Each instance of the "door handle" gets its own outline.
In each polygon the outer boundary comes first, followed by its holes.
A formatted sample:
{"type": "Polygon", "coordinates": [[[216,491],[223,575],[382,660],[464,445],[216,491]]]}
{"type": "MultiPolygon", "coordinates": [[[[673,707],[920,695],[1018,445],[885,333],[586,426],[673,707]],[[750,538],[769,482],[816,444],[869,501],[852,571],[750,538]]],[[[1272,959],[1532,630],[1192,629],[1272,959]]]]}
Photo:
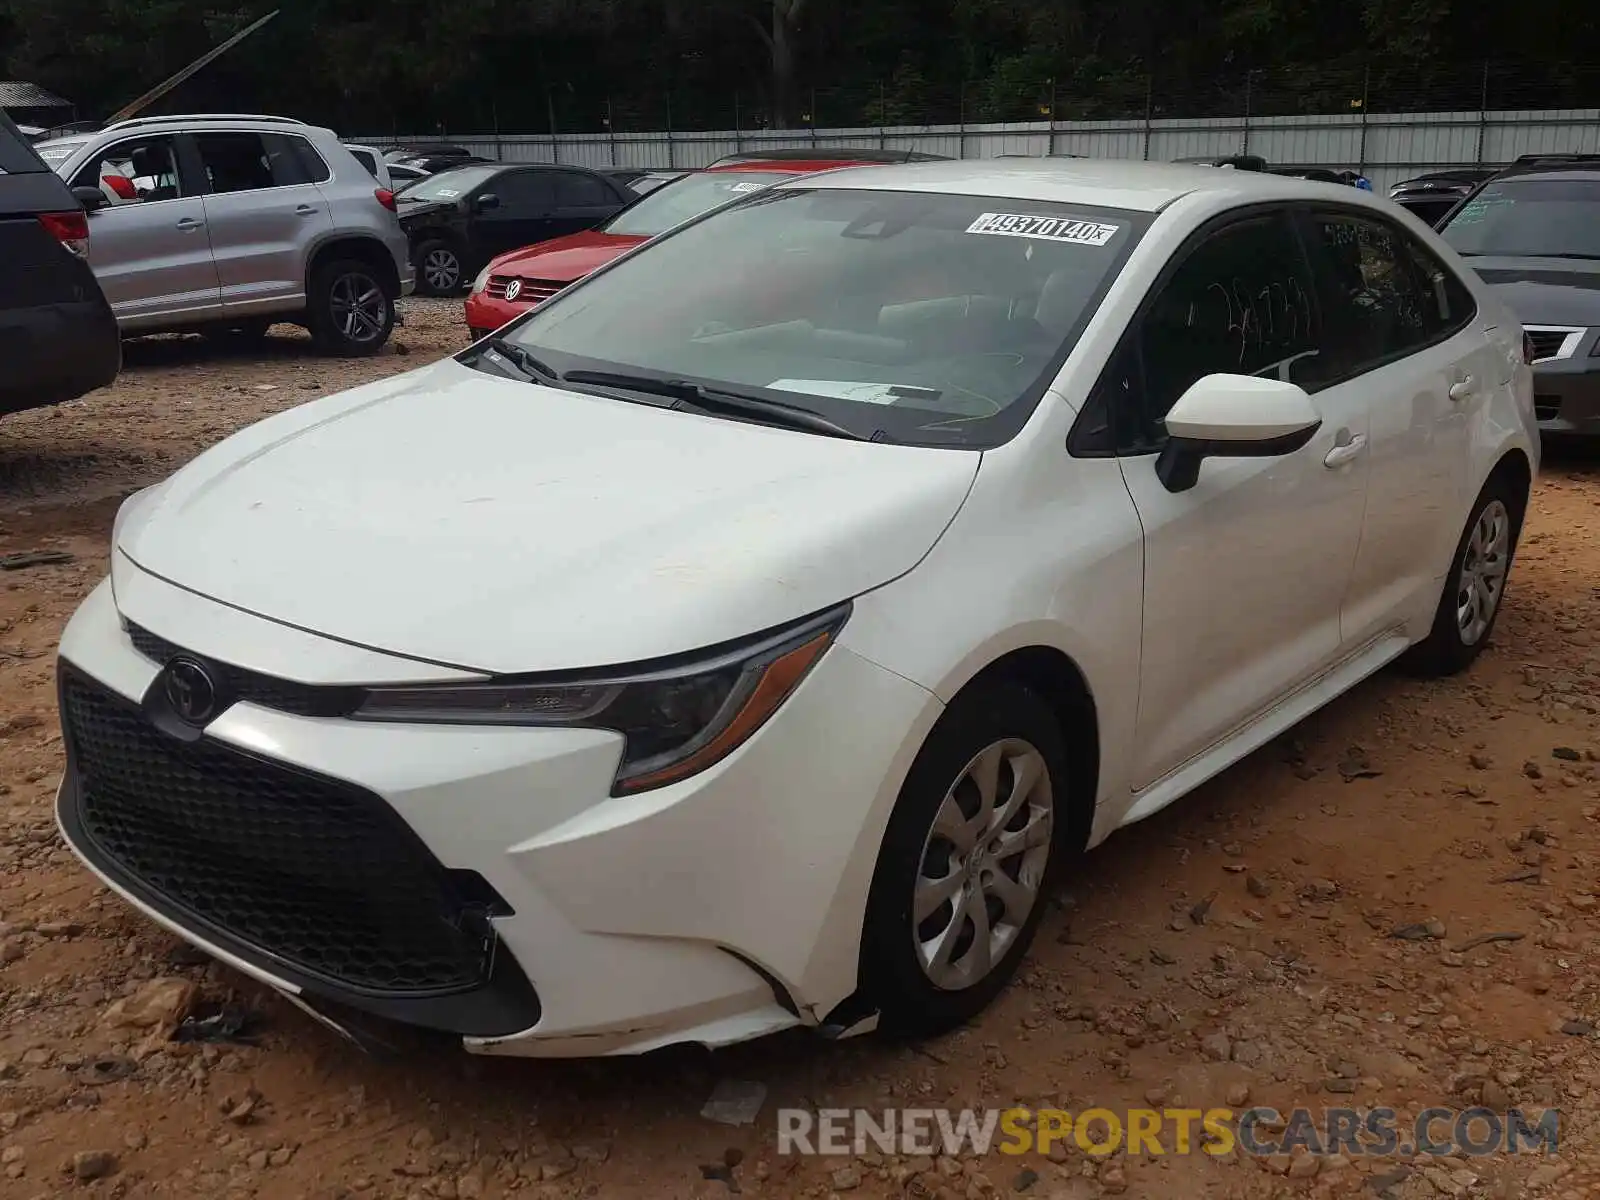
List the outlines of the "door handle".
{"type": "Polygon", "coordinates": [[[1451,385],[1448,391],[1449,398],[1453,401],[1461,401],[1469,398],[1475,394],[1475,380],[1470,374],[1451,385]]]}
{"type": "Polygon", "coordinates": [[[198,219],[190,217],[186,217],[178,220],[175,227],[180,230],[189,231],[201,228],[205,222],[198,219]]]}
{"type": "Polygon", "coordinates": [[[307,204],[301,204],[296,207],[295,211],[297,215],[306,216],[313,215],[317,211],[315,207],[307,204]]]}
{"type": "Polygon", "coordinates": [[[1367,442],[1366,434],[1356,434],[1348,443],[1334,446],[1324,458],[1325,466],[1331,469],[1336,469],[1354,461],[1364,453],[1367,442]]]}

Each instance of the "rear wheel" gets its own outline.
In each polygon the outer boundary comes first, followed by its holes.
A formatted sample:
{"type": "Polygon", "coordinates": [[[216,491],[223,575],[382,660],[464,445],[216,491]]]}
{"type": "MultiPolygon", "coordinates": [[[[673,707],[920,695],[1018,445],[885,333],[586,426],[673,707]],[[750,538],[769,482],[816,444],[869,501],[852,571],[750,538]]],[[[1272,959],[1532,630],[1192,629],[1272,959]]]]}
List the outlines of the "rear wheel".
{"type": "Polygon", "coordinates": [[[861,979],[886,1033],[929,1036],[961,1024],[985,1008],[1015,972],[1045,911],[1045,896],[1060,858],[1058,828],[1065,819],[1067,771],[1063,734],[1049,706],[1031,690],[1003,681],[959,696],[938,722],[908,774],[880,851],[863,932],[861,979]]]}
{"type": "Polygon", "coordinates": [[[1505,476],[1497,475],[1488,481],[1476,501],[1466,527],[1460,539],[1429,636],[1408,653],[1405,664],[1421,675],[1439,676],[1455,674],[1469,666],[1488,642],[1502,606],[1504,591],[1517,544],[1526,500],[1505,476]]]}
{"type": "Polygon", "coordinates": [[[421,243],[417,250],[415,261],[418,291],[426,295],[437,296],[451,295],[459,291],[463,285],[464,268],[459,251],[449,242],[439,238],[421,243]]]}
{"type": "Polygon", "coordinates": [[[395,322],[395,304],[373,269],[360,260],[337,260],[319,267],[313,274],[307,317],[313,340],[326,352],[343,356],[361,356],[375,353],[388,339],[395,322]]]}

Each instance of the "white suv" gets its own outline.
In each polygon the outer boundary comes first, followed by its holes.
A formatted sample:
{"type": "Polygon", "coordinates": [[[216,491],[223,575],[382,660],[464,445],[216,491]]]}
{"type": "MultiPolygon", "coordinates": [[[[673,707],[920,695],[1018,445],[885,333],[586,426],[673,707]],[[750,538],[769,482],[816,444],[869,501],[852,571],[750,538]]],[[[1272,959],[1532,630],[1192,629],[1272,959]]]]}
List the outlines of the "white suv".
{"type": "Polygon", "coordinates": [[[385,344],[395,322],[395,300],[413,290],[414,272],[390,191],[376,182],[331,131],[288,118],[223,114],[142,118],[116,123],[96,133],[46,141],[35,147],[90,212],[93,237],[90,262],[125,334],[191,329],[257,338],[275,321],[304,323],[324,350],[342,354],[369,354],[385,344]]]}

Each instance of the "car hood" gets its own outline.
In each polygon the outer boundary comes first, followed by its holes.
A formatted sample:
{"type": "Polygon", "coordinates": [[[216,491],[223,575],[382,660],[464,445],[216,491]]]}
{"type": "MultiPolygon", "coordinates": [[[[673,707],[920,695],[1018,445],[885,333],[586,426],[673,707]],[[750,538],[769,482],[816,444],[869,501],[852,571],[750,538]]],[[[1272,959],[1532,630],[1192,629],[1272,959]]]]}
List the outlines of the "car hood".
{"type": "Polygon", "coordinates": [[[1525,324],[1541,324],[1583,326],[1600,325],[1600,261],[1567,259],[1476,256],[1466,261],[1525,324]]]}
{"type": "Polygon", "coordinates": [[[403,192],[396,195],[396,208],[398,218],[403,225],[419,217],[431,215],[446,211],[454,211],[456,206],[453,202],[442,200],[408,200],[403,192]]]}
{"type": "Polygon", "coordinates": [[[496,258],[490,266],[493,274],[513,274],[528,278],[570,283],[600,268],[648,239],[641,236],[617,235],[594,231],[585,231],[509,252],[496,258]]]}
{"type": "Polygon", "coordinates": [[[116,528],[117,550],[146,572],[239,609],[372,649],[495,674],[620,665],[701,648],[803,617],[890,581],[909,570],[928,552],[960,508],[978,468],[980,453],[853,441],[693,414],[500,379],[450,360],[289,410],[233,435],[130,504],[116,528]]]}

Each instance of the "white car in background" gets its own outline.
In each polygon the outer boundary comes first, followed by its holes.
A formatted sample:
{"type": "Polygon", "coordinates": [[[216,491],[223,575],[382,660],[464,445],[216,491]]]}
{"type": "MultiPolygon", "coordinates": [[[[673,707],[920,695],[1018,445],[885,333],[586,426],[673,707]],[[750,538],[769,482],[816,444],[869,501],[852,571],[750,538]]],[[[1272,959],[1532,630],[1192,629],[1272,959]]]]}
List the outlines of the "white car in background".
{"type": "Polygon", "coordinates": [[[431,174],[425,168],[400,162],[390,162],[382,151],[369,145],[345,143],[345,147],[359,163],[371,173],[380,186],[398,193],[410,184],[431,174]]]}
{"type": "Polygon", "coordinates": [[[109,576],[76,612],[61,642],[61,701],[69,764],[57,805],[66,840],[100,878],[162,925],[337,1022],[352,1010],[451,1031],[477,1052],[532,1055],[627,1054],[681,1041],[720,1045],[782,1029],[939,1031],[974,1016],[1013,974],[1071,854],[1151,815],[1396,658],[1437,674],[1466,668],[1492,633],[1539,459],[1525,337],[1516,321],[1431,230],[1358,190],[1251,172],[1102,160],[870,166],[783,183],[690,222],[609,265],[454,358],[289,410],[236,434],[121,508],[109,576]]]}

